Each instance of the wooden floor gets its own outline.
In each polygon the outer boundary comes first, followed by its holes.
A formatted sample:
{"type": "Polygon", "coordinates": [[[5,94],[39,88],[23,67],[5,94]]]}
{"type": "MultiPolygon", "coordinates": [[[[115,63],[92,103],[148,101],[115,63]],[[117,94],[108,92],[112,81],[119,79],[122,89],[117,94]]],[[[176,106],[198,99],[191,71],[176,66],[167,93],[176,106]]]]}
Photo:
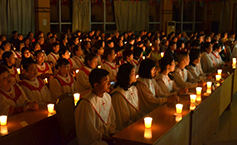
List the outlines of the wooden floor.
{"type": "Polygon", "coordinates": [[[219,127],[217,132],[209,141],[204,144],[207,145],[237,145],[237,93],[235,93],[233,101],[231,106],[231,110],[230,111],[226,111],[220,116],[220,120],[219,127]]]}

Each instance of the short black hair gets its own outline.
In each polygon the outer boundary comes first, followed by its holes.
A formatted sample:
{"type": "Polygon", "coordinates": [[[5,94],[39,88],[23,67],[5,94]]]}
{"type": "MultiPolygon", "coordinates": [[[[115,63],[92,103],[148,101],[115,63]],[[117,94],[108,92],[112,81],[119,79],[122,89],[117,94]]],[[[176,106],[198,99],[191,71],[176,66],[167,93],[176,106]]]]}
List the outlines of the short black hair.
{"type": "Polygon", "coordinates": [[[114,87],[115,87],[115,88],[119,86],[120,87],[124,89],[126,92],[130,86],[130,74],[131,72],[134,67],[132,64],[128,63],[126,63],[122,64],[119,68],[119,70],[117,74],[117,81],[114,87]]]}
{"type": "Polygon", "coordinates": [[[110,48],[106,48],[104,51],[104,53],[102,57],[105,61],[108,57],[108,55],[111,55],[113,51],[116,51],[114,49],[110,48]]]}
{"type": "Polygon", "coordinates": [[[32,64],[36,64],[36,62],[30,57],[31,58],[26,58],[22,59],[21,63],[23,67],[23,69],[28,70],[29,66],[32,64]]]}
{"type": "Polygon", "coordinates": [[[177,60],[179,64],[184,58],[184,57],[189,56],[188,52],[181,51],[177,56],[177,60]]]}
{"type": "Polygon", "coordinates": [[[213,46],[213,50],[219,49],[219,48],[221,45],[217,43],[216,42],[213,46]]]}
{"type": "Polygon", "coordinates": [[[55,42],[52,44],[52,48],[58,46],[56,45],[61,45],[59,43],[55,42]]]}
{"type": "Polygon", "coordinates": [[[73,48],[73,54],[76,55],[76,50],[77,52],[79,48],[82,49],[80,45],[75,45],[73,48]]]}
{"type": "Polygon", "coordinates": [[[200,53],[201,53],[199,49],[191,49],[189,54],[190,58],[190,63],[193,63],[193,61],[199,58],[200,53]]]}
{"type": "Polygon", "coordinates": [[[124,51],[123,51],[122,55],[123,53],[123,58],[126,62],[127,57],[130,57],[133,53],[133,51],[129,49],[128,49],[124,51]]]}
{"type": "Polygon", "coordinates": [[[89,67],[88,63],[86,62],[89,61],[90,61],[94,59],[94,58],[98,58],[97,57],[95,54],[91,53],[91,54],[86,55],[85,59],[84,64],[87,64],[85,65],[89,67]]]}
{"type": "Polygon", "coordinates": [[[63,65],[67,65],[71,63],[66,59],[64,58],[59,58],[57,61],[56,65],[56,69],[58,69],[58,67],[61,67],[63,65]]]}
{"type": "Polygon", "coordinates": [[[96,69],[93,69],[89,75],[89,81],[93,89],[95,83],[96,83],[100,84],[101,80],[105,77],[109,75],[109,72],[107,70],[95,68],[96,69]]]}
{"type": "Polygon", "coordinates": [[[159,67],[161,71],[161,73],[165,71],[167,66],[167,65],[171,65],[171,64],[174,60],[174,58],[168,55],[165,55],[164,57],[159,60],[159,67]]]}
{"type": "Polygon", "coordinates": [[[138,60],[140,57],[140,56],[143,51],[143,49],[139,47],[136,47],[133,52],[134,58],[134,59],[138,60]]]}
{"type": "Polygon", "coordinates": [[[177,48],[179,48],[183,45],[181,44],[184,44],[184,41],[182,40],[178,40],[177,43],[177,48]]]}
{"type": "Polygon", "coordinates": [[[209,42],[205,42],[204,45],[203,50],[206,51],[206,47],[207,48],[211,45],[213,44],[209,42]]]}
{"type": "Polygon", "coordinates": [[[5,52],[4,52],[2,56],[3,64],[6,65],[7,65],[7,61],[6,58],[9,58],[13,53],[11,51],[7,51],[5,52]]]}
{"type": "Polygon", "coordinates": [[[7,67],[3,65],[0,65],[0,75],[5,72],[8,72],[9,74],[9,71],[7,67]]]}
{"type": "Polygon", "coordinates": [[[154,66],[155,68],[155,62],[151,59],[146,59],[142,61],[140,65],[138,73],[139,75],[139,77],[144,78],[152,79],[151,72],[151,70],[154,66]]]}
{"type": "Polygon", "coordinates": [[[34,55],[36,58],[39,53],[43,53],[42,50],[37,50],[34,54],[34,55]]]}
{"type": "Polygon", "coordinates": [[[64,48],[65,49],[60,49],[59,52],[60,59],[62,56],[63,55],[68,51],[70,51],[68,49],[64,48]]]}

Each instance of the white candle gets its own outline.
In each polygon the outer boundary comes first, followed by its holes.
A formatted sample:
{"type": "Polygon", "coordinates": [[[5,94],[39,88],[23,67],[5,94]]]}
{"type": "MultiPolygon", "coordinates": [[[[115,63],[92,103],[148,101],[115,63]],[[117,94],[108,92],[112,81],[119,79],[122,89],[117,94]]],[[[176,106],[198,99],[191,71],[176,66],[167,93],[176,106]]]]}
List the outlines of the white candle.
{"type": "Polygon", "coordinates": [[[76,107],[77,103],[80,99],[80,94],[78,93],[74,93],[73,97],[74,95],[74,101],[76,107]]]}
{"type": "Polygon", "coordinates": [[[48,82],[48,79],[46,78],[45,77],[44,81],[47,85],[48,82]]]}
{"type": "Polygon", "coordinates": [[[145,128],[144,133],[144,138],[149,139],[153,138],[152,137],[152,132],[151,128],[145,128]]]}
{"type": "Polygon", "coordinates": [[[207,82],[207,89],[211,89],[212,83],[213,82],[207,82]]]}
{"type": "Polygon", "coordinates": [[[142,56],[143,60],[145,59],[145,56],[142,56]]]}
{"type": "Polygon", "coordinates": [[[232,58],[232,67],[235,68],[236,68],[236,58],[232,58]]]}
{"type": "Polygon", "coordinates": [[[176,113],[179,113],[177,114],[182,113],[183,104],[176,104],[176,113]]]}
{"type": "Polygon", "coordinates": [[[76,73],[79,73],[79,69],[78,70],[77,68],[76,73]]]}
{"type": "Polygon", "coordinates": [[[161,57],[164,57],[164,52],[161,52],[161,57]]]}
{"type": "Polygon", "coordinates": [[[197,95],[201,95],[202,87],[196,87],[196,93],[197,95]]]}
{"type": "Polygon", "coordinates": [[[151,128],[152,124],[152,118],[150,117],[146,117],[144,118],[145,128],[151,128]]]}
{"type": "Polygon", "coordinates": [[[220,81],[221,77],[220,75],[216,75],[216,81],[220,81]]]}
{"type": "Polygon", "coordinates": [[[150,43],[150,46],[152,46],[152,43],[150,43]]]}
{"type": "Polygon", "coordinates": [[[48,111],[49,113],[53,113],[54,111],[54,104],[49,104],[47,105],[48,111]]]}
{"type": "Polygon", "coordinates": [[[136,78],[139,78],[139,75],[136,75],[136,78]]]}
{"type": "Polygon", "coordinates": [[[101,65],[98,65],[98,68],[101,69],[101,65]]]}
{"type": "Polygon", "coordinates": [[[7,123],[7,115],[1,115],[0,117],[0,121],[1,125],[6,125],[7,123]]]}
{"type": "Polygon", "coordinates": [[[222,73],[222,69],[218,69],[217,71],[218,75],[221,75],[222,73]]]}
{"type": "Polygon", "coordinates": [[[190,95],[190,101],[191,103],[195,103],[196,97],[196,95],[190,95]]]}
{"type": "Polygon", "coordinates": [[[20,68],[17,68],[18,75],[19,74],[21,73],[20,68]]]}

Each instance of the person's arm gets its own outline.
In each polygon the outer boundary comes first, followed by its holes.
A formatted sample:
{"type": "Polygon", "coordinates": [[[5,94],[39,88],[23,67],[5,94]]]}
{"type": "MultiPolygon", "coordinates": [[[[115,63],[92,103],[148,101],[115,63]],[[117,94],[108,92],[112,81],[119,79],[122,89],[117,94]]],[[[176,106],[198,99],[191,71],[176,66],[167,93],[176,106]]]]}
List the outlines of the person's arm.
{"type": "Polygon", "coordinates": [[[197,83],[195,83],[185,82],[178,73],[174,72],[176,73],[173,73],[174,80],[178,87],[181,88],[187,87],[188,88],[193,88],[197,86],[197,83]]]}

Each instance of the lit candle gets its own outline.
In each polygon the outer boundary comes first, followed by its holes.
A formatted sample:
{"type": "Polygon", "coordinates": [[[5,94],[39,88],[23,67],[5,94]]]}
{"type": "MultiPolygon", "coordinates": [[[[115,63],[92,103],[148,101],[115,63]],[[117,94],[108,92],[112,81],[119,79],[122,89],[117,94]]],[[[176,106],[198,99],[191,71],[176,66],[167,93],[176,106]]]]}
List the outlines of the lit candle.
{"type": "Polygon", "coordinates": [[[151,128],[152,122],[152,118],[150,117],[146,117],[144,118],[145,128],[151,128]]]}
{"type": "Polygon", "coordinates": [[[161,57],[164,57],[164,52],[161,52],[161,57]]]}
{"type": "Polygon", "coordinates": [[[235,70],[236,66],[236,58],[232,58],[232,66],[235,70]]]}
{"type": "Polygon", "coordinates": [[[77,68],[76,73],[79,73],[79,69],[78,70],[77,68]]]}
{"type": "Polygon", "coordinates": [[[207,89],[211,89],[212,83],[213,82],[207,82],[207,89]]]}
{"type": "Polygon", "coordinates": [[[218,75],[221,75],[222,73],[222,69],[218,69],[217,71],[218,75]]]}
{"type": "Polygon", "coordinates": [[[196,87],[196,93],[197,95],[201,95],[202,87],[196,87]]]}
{"type": "Polygon", "coordinates": [[[211,94],[211,89],[209,87],[206,92],[206,93],[211,94]]]}
{"type": "Polygon", "coordinates": [[[182,113],[183,104],[176,104],[176,113],[179,113],[177,114],[182,113]]]}
{"type": "Polygon", "coordinates": [[[0,118],[1,125],[6,125],[7,123],[7,115],[1,115],[0,118]]]}
{"type": "Polygon", "coordinates": [[[48,82],[48,79],[46,78],[45,77],[44,81],[47,85],[48,82]]]}
{"type": "Polygon", "coordinates": [[[221,77],[220,75],[216,75],[216,81],[220,81],[221,77]]]}
{"type": "Polygon", "coordinates": [[[139,78],[139,75],[136,75],[136,78],[139,78]]]}
{"type": "Polygon", "coordinates": [[[101,69],[101,65],[98,65],[98,68],[101,69]]]}
{"type": "Polygon", "coordinates": [[[150,43],[150,46],[152,46],[152,43],[150,43]]]}
{"type": "Polygon", "coordinates": [[[4,135],[8,134],[8,129],[6,125],[2,126],[0,128],[0,134],[4,135]]]}
{"type": "Polygon", "coordinates": [[[191,103],[195,103],[196,97],[196,95],[190,95],[190,101],[191,103]]]}
{"type": "Polygon", "coordinates": [[[127,44],[127,41],[125,41],[124,44],[127,44]]]}
{"type": "Polygon", "coordinates": [[[74,95],[74,101],[76,107],[77,103],[80,99],[80,94],[78,93],[74,93],[73,97],[74,95]]]}
{"type": "Polygon", "coordinates": [[[49,113],[53,113],[54,111],[54,104],[49,104],[47,105],[48,111],[49,113]]]}
{"type": "Polygon", "coordinates": [[[192,102],[190,105],[190,110],[194,110],[196,107],[192,102]]]}
{"type": "Polygon", "coordinates": [[[182,120],[182,114],[177,114],[175,118],[175,121],[178,122],[181,120],[182,120]]]}
{"type": "Polygon", "coordinates": [[[71,52],[69,52],[70,57],[71,56],[71,52]]]}
{"type": "Polygon", "coordinates": [[[17,68],[18,75],[19,74],[21,73],[20,68],[17,68]]]}
{"type": "Polygon", "coordinates": [[[144,138],[149,139],[153,138],[152,137],[152,132],[151,128],[145,128],[144,133],[144,138]]]}
{"type": "Polygon", "coordinates": [[[145,59],[145,56],[142,56],[143,60],[145,59]]]}

